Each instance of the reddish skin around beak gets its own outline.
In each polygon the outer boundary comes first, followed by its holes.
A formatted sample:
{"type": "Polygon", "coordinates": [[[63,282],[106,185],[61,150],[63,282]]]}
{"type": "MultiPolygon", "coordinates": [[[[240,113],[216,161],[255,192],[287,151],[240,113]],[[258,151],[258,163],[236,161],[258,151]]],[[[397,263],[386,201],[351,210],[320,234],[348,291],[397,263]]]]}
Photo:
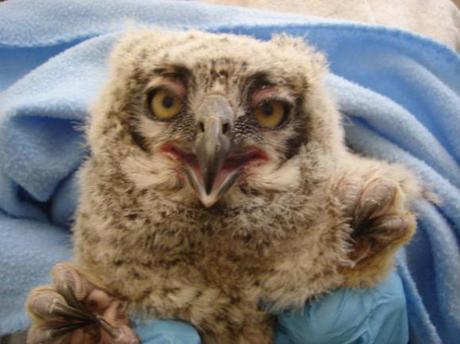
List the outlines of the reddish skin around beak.
{"type": "Polygon", "coordinates": [[[210,207],[215,204],[236,181],[240,179],[241,175],[250,167],[268,160],[268,158],[265,152],[255,147],[248,148],[244,153],[234,153],[229,155],[225,161],[214,182],[211,193],[205,193],[204,179],[199,166],[198,160],[195,154],[186,152],[173,143],[166,143],[161,149],[162,152],[180,163],[184,169],[184,172],[188,179],[191,185],[197,193],[198,197],[205,207],[210,207]]]}

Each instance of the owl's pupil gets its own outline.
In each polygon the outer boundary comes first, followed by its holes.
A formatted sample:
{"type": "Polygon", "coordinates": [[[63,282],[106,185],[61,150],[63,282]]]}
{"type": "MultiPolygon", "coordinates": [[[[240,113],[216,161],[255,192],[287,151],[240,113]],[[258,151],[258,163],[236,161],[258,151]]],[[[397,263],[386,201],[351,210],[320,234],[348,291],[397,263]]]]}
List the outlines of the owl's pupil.
{"type": "Polygon", "coordinates": [[[174,99],[171,97],[167,96],[163,98],[162,103],[163,107],[168,108],[170,108],[174,103],[174,99]]]}
{"type": "Polygon", "coordinates": [[[262,105],[261,108],[263,114],[268,117],[272,115],[273,113],[273,107],[271,103],[266,103],[262,105]]]}

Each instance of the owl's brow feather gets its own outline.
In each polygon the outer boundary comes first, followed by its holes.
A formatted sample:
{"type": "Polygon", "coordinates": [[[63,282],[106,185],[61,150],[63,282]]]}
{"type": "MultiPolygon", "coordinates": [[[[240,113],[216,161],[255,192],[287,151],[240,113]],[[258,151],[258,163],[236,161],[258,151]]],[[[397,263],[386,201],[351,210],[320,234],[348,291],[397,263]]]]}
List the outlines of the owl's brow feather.
{"type": "Polygon", "coordinates": [[[192,74],[190,70],[186,67],[184,65],[178,64],[164,64],[155,68],[154,68],[153,72],[156,74],[167,77],[170,76],[189,76],[192,74]]]}
{"type": "Polygon", "coordinates": [[[165,78],[174,79],[178,79],[183,83],[186,88],[191,87],[193,88],[196,82],[194,75],[188,68],[181,64],[163,64],[153,69],[154,74],[158,75],[165,78]]]}

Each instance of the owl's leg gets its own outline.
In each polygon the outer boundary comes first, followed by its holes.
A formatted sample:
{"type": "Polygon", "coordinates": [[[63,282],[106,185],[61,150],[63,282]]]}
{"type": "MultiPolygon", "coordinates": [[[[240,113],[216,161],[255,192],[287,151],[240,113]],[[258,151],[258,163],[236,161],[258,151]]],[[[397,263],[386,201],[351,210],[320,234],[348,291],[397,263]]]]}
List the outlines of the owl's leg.
{"type": "Polygon", "coordinates": [[[122,303],[91,283],[74,267],[67,263],[59,263],[52,269],[53,284],[33,289],[29,295],[26,305],[33,322],[32,328],[28,332],[27,344],[44,343],[85,343],[114,344],[132,344],[139,343],[137,336],[129,326],[128,315],[124,312],[122,303]]]}
{"type": "Polygon", "coordinates": [[[350,257],[353,266],[342,269],[348,286],[356,287],[371,286],[384,276],[393,265],[395,251],[412,237],[415,231],[416,223],[415,217],[408,207],[408,194],[404,191],[404,187],[396,179],[391,178],[391,173],[386,174],[385,170],[363,175],[356,174],[346,175],[338,180],[336,190],[338,199],[342,205],[345,215],[350,218],[350,224],[352,228],[350,257]]]}

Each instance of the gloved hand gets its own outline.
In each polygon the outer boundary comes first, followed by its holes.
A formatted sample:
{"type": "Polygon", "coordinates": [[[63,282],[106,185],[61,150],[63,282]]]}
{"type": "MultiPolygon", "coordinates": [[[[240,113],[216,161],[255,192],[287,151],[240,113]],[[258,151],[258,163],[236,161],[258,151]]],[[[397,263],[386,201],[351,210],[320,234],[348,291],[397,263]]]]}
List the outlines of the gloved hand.
{"type": "Polygon", "coordinates": [[[307,343],[326,344],[407,344],[409,339],[406,302],[402,283],[398,274],[394,271],[387,279],[374,288],[358,290],[340,289],[306,306],[303,312],[286,312],[279,315],[275,332],[276,344],[303,344],[307,343]]]}
{"type": "MultiPolygon", "coordinates": [[[[303,344],[308,343],[323,344],[371,344],[396,344],[408,342],[408,326],[404,293],[400,278],[396,273],[392,273],[389,277],[375,288],[362,290],[340,289],[312,303],[308,304],[302,312],[297,311],[285,312],[279,315],[275,332],[276,344],[303,344]]],[[[191,325],[177,321],[156,321],[149,324],[138,327],[137,331],[144,344],[200,344],[200,339],[198,333],[191,325]]]]}

